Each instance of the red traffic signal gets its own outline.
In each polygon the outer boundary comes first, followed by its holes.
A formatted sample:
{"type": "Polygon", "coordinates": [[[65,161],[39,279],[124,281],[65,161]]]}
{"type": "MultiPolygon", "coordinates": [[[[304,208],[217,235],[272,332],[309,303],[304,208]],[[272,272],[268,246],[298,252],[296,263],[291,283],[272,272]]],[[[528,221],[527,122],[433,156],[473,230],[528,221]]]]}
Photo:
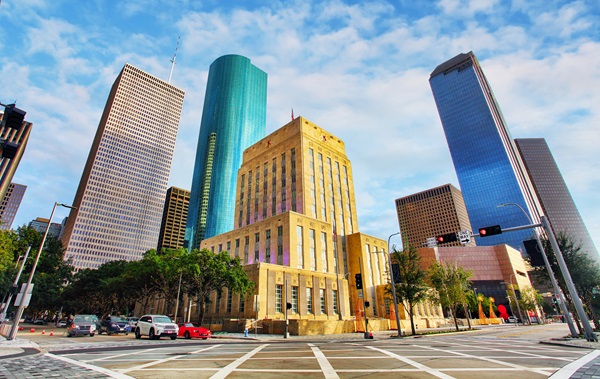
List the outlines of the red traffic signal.
{"type": "Polygon", "coordinates": [[[445,234],[436,236],[436,240],[438,244],[448,243],[457,241],[457,237],[456,233],[447,233],[449,234],[445,234]]]}
{"type": "Polygon", "coordinates": [[[502,234],[502,230],[500,226],[501,225],[493,225],[495,226],[490,226],[482,228],[479,229],[479,236],[481,237],[485,237],[495,235],[502,234]]]}

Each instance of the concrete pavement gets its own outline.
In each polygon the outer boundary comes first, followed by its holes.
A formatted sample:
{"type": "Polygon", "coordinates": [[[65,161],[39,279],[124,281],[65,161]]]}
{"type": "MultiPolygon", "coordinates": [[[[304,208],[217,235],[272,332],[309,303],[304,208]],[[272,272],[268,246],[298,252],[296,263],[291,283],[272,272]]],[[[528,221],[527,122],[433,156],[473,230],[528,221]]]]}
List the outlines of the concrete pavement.
{"type": "MultiPolygon", "coordinates": [[[[99,367],[80,362],[61,356],[50,354],[48,350],[56,349],[60,346],[44,343],[40,345],[26,338],[27,334],[23,334],[11,342],[0,336],[0,378],[17,379],[34,377],[89,378],[112,378],[127,379],[132,377],[99,367]]],[[[561,379],[565,378],[586,379],[600,378],[600,342],[589,342],[581,339],[559,338],[542,341],[540,343],[585,348],[594,350],[585,356],[565,366],[552,375],[551,379],[561,379]]],[[[346,334],[310,336],[290,336],[289,341],[300,341],[325,339],[330,340],[359,341],[364,339],[363,333],[350,333],[346,334]]],[[[247,338],[241,333],[230,333],[226,334],[216,334],[213,338],[270,341],[286,341],[281,335],[250,334],[247,338]]],[[[395,331],[387,331],[383,332],[373,332],[374,339],[387,339],[395,337],[395,331]]],[[[132,340],[127,344],[147,344],[148,340],[132,340]]],[[[112,345],[108,341],[107,344],[99,343],[103,346],[112,345]]],[[[113,344],[120,346],[123,343],[117,342],[113,344]]],[[[413,337],[402,337],[408,339],[413,337]]]]}

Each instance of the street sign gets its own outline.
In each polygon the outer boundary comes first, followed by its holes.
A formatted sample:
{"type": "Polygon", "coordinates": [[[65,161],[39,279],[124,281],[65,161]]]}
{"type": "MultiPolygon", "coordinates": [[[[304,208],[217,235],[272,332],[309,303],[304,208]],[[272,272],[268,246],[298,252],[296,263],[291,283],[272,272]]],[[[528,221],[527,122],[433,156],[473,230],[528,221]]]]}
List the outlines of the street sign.
{"type": "Polygon", "coordinates": [[[430,237],[428,238],[427,239],[427,247],[432,248],[437,247],[437,241],[435,237],[430,237]]]}
{"type": "Polygon", "coordinates": [[[465,245],[471,242],[472,238],[472,232],[468,230],[462,230],[458,232],[458,238],[461,244],[465,245]]]}

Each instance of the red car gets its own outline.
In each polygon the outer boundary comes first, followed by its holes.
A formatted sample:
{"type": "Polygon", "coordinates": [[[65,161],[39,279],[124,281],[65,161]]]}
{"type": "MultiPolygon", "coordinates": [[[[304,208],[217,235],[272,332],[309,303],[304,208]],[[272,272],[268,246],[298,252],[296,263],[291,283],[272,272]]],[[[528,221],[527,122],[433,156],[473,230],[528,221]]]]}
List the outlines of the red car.
{"type": "Polygon", "coordinates": [[[178,323],[179,328],[178,337],[183,337],[187,339],[194,338],[201,338],[205,340],[212,337],[212,332],[208,329],[203,327],[197,326],[191,323],[178,323]]]}

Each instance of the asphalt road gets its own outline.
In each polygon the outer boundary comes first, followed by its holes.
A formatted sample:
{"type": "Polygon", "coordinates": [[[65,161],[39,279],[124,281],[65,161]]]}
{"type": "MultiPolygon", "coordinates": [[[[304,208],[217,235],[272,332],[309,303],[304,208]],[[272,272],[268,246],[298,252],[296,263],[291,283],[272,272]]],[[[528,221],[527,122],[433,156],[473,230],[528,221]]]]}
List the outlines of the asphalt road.
{"type": "Polygon", "coordinates": [[[278,336],[259,336],[258,340],[239,338],[203,340],[164,339],[159,341],[137,340],[131,335],[123,335],[70,338],[62,337],[55,332],[53,337],[37,331],[26,336],[50,352],[42,359],[53,358],[61,363],[61,367],[48,372],[68,378],[68,367],[98,367],[108,370],[103,377],[97,370],[82,377],[187,378],[283,378],[470,378],[482,379],[503,377],[532,379],[548,377],[558,369],[588,353],[589,349],[539,344],[539,340],[568,335],[568,329],[560,324],[526,327],[504,326],[488,328],[475,332],[395,339],[388,337],[391,333],[377,334],[374,340],[364,340],[361,334],[282,339],[278,336]]]}

